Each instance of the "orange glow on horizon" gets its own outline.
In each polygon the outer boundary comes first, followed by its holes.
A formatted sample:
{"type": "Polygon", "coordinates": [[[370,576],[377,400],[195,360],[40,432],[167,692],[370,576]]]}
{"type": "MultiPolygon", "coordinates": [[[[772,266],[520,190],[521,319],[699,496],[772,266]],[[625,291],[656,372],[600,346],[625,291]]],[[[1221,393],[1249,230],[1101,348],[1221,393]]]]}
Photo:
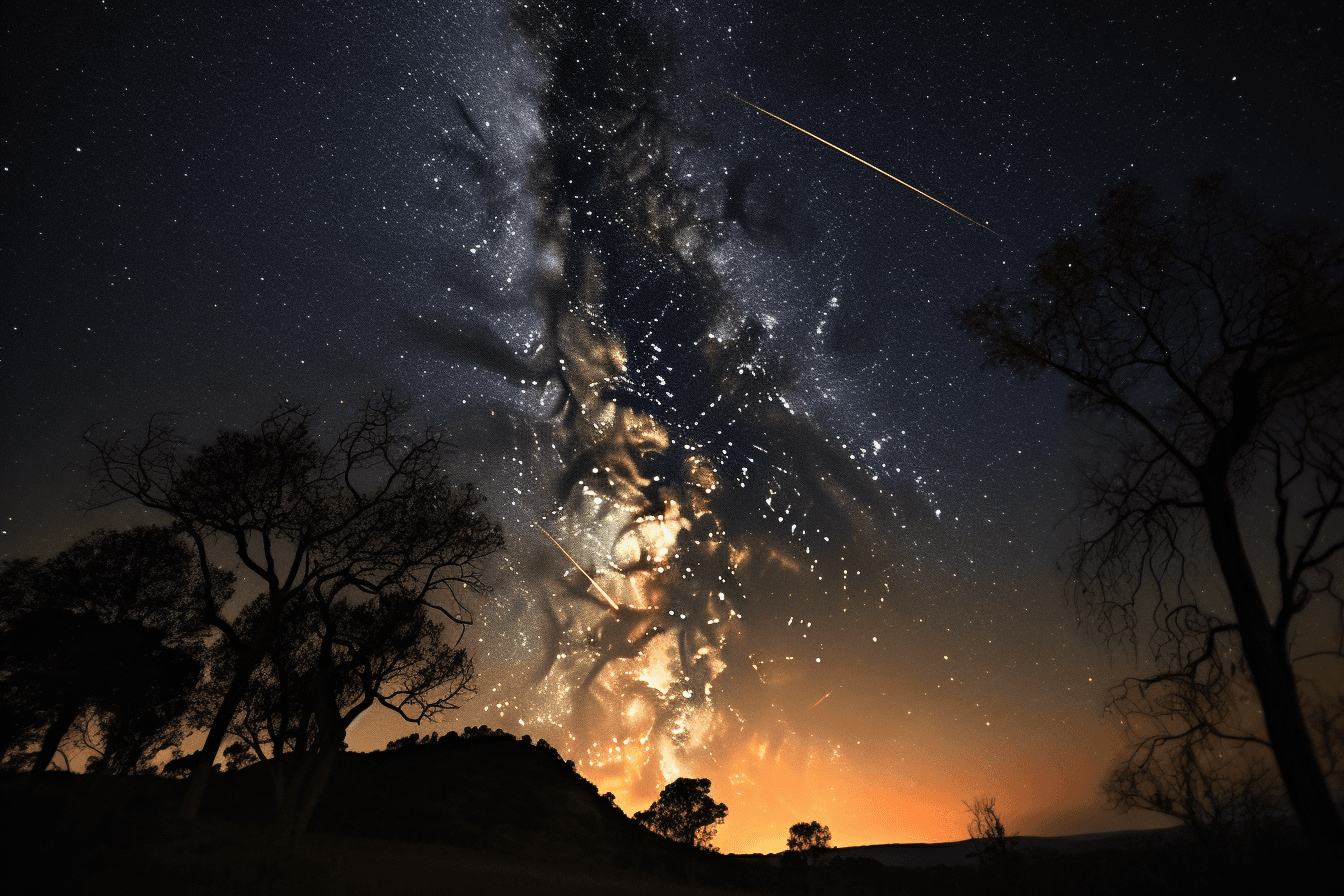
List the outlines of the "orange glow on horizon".
{"type": "MultiPolygon", "coordinates": [[[[580,743],[563,727],[541,724],[511,725],[497,714],[466,713],[452,725],[487,724],[549,740],[600,793],[610,791],[628,816],[648,807],[673,776],[709,777],[714,798],[729,805],[729,813],[713,844],[729,853],[772,853],[784,850],[789,826],[814,819],[830,828],[835,846],[962,841],[966,836],[967,814],[962,802],[983,794],[996,797],[1010,831],[1044,836],[1167,825],[1159,816],[1119,815],[1105,811],[1100,784],[1119,756],[1122,734],[1109,720],[1096,718],[1093,726],[1062,739],[1046,720],[1030,713],[993,723],[1003,736],[999,749],[987,752],[981,744],[968,742],[955,727],[934,718],[918,725],[900,725],[894,715],[874,725],[865,715],[871,703],[848,685],[814,708],[819,721],[810,733],[758,730],[716,749],[712,737],[684,767],[661,768],[658,744],[652,734],[600,738],[595,745],[580,743]]],[[[412,730],[394,716],[352,731],[352,749],[372,750],[412,730]]],[[[632,703],[631,731],[651,724],[632,703]]]]}

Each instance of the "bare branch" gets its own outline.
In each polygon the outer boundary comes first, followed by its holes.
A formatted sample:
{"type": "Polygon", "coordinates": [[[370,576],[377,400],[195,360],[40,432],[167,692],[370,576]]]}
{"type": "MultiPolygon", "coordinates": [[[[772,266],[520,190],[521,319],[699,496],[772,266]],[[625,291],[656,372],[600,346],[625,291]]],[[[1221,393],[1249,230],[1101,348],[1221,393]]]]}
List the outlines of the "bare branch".
{"type": "Polygon", "coordinates": [[[1208,742],[1270,744],[1294,809],[1317,844],[1344,856],[1344,823],[1321,774],[1296,684],[1291,646],[1301,618],[1319,619],[1333,607],[1336,641],[1344,641],[1344,602],[1334,586],[1344,548],[1344,237],[1319,222],[1285,224],[1267,220],[1250,202],[1230,196],[1220,176],[1194,181],[1184,212],[1163,212],[1150,190],[1130,181],[1107,192],[1094,225],[1059,238],[1039,257],[1030,286],[1013,293],[997,289],[960,312],[960,326],[984,346],[988,360],[1022,376],[1056,373],[1067,384],[1072,408],[1092,419],[1112,450],[1085,478],[1078,542],[1068,556],[1074,600],[1093,616],[1106,640],[1137,642],[1143,624],[1159,671],[1141,682],[1127,681],[1111,707],[1158,725],[1117,775],[1127,789],[1159,761],[1164,780],[1199,781],[1208,800],[1216,778],[1201,751],[1208,742]],[[1245,666],[1264,712],[1264,733],[1228,728],[1232,677],[1245,666]],[[1236,624],[1220,625],[1211,608],[1230,605],[1236,624]],[[1273,572],[1254,566],[1260,557],[1272,557],[1273,572]]]}

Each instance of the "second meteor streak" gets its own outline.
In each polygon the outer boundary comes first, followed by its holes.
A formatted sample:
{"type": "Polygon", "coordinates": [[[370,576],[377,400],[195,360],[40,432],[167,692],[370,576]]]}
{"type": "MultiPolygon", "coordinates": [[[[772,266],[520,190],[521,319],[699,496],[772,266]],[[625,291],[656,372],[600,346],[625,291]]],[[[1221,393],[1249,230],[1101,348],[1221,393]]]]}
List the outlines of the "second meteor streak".
{"type": "Polygon", "coordinates": [[[949,205],[852,153],[761,107],[729,92],[729,95],[741,102],[793,128],[827,146],[838,151],[947,209],[996,236],[1001,236],[984,224],[955,209],[949,205]]]}

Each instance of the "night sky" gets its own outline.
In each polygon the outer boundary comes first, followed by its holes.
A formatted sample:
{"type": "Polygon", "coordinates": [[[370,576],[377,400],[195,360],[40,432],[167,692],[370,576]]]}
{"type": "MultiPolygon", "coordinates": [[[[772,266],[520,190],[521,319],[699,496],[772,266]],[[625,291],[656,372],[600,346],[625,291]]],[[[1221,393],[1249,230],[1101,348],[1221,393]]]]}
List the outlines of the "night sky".
{"type": "MultiPolygon", "coordinates": [[[[118,3],[50,4],[4,24],[3,242],[5,296],[0,334],[0,557],[50,555],[92,528],[144,521],[131,507],[84,515],[83,433],[95,422],[132,430],[165,409],[196,439],[255,421],[282,400],[315,403],[334,422],[372,392],[391,387],[455,437],[460,476],[481,487],[509,542],[476,613],[477,696],[442,727],[484,724],[547,739],[629,812],[646,806],[677,775],[707,776],[731,812],[715,843],[727,851],[780,850],[790,823],[818,818],[842,845],[964,838],[964,801],[985,792],[1022,834],[1063,834],[1161,823],[1105,811],[1100,786],[1124,746],[1118,722],[1102,713],[1106,690],[1134,667],[1134,655],[1108,650],[1068,605],[1057,566],[1090,433],[1067,415],[1060,382],[1023,383],[982,367],[977,347],[952,326],[952,311],[995,284],[1021,282],[1053,235],[1088,221],[1105,187],[1133,174],[1175,198],[1190,177],[1219,168],[1278,216],[1340,218],[1344,148],[1344,16],[1334,3],[1078,4],[820,2],[569,4],[564,28],[542,28],[535,4],[443,2],[282,4],[271,10],[118,3]],[[990,227],[994,234],[733,98],[735,94],[838,145],[990,227]],[[599,583],[592,588],[533,523],[543,525],[599,583]]],[[[407,728],[370,711],[355,728],[352,748],[375,749],[407,728]]]]}

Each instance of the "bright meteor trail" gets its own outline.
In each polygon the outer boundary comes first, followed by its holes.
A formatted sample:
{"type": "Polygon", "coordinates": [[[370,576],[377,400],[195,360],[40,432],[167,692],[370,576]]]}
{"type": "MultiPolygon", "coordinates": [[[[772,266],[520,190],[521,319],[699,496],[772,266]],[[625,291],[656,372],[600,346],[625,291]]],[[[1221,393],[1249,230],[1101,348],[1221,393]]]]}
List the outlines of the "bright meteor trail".
{"type": "Polygon", "coordinates": [[[574,566],[583,574],[602,597],[614,610],[620,610],[619,606],[607,593],[562,546],[547,530],[538,523],[534,523],[574,566]]]}
{"type": "Polygon", "coordinates": [[[765,109],[730,92],[729,95],[743,103],[763,113],[840,152],[947,209],[996,236],[1001,236],[984,224],[970,217],[912,185],[850,152],[765,109]]]}

